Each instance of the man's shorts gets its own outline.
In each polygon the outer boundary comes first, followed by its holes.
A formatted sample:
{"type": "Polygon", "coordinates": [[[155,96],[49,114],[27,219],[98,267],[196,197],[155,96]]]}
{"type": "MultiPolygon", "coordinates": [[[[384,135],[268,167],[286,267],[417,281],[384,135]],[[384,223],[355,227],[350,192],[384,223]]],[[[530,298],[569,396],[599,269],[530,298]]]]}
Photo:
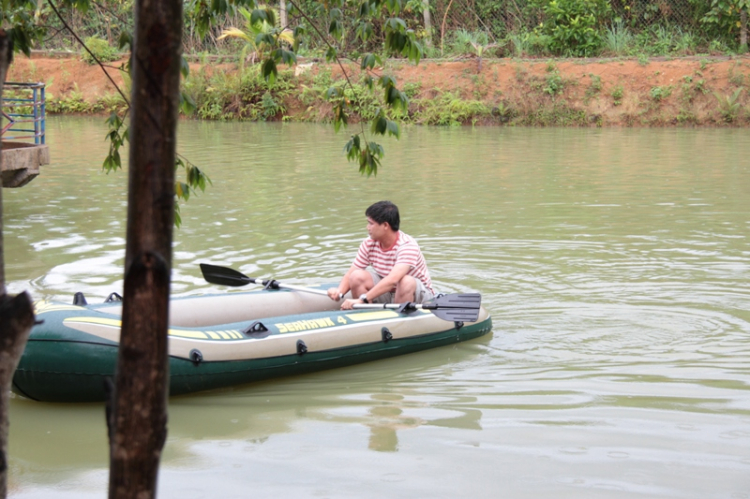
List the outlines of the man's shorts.
{"type": "MultiPolygon", "coordinates": [[[[415,278],[417,284],[417,288],[415,292],[415,298],[414,303],[418,303],[421,304],[433,299],[436,295],[427,289],[423,282],[415,278]]],[[[387,292],[370,301],[373,303],[377,303],[386,304],[395,302],[395,292],[387,292]]],[[[376,284],[383,279],[371,268],[369,266],[367,270],[373,278],[373,283],[376,284]]]]}

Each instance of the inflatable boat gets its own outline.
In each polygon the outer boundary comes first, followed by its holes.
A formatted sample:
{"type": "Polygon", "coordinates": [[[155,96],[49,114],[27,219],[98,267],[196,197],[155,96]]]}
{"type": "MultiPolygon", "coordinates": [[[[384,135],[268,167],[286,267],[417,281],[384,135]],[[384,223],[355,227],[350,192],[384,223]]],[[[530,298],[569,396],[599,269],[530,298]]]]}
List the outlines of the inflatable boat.
{"type": "MultiPolygon", "coordinates": [[[[326,286],[306,288],[284,285],[275,281],[262,281],[263,290],[175,298],[170,301],[169,352],[170,395],[178,395],[350,365],[418,351],[476,338],[491,331],[491,317],[481,305],[481,296],[475,293],[445,295],[425,304],[358,305],[355,310],[342,311],[326,294],[326,286]]],[[[112,294],[104,304],[90,304],[78,293],[72,304],[44,301],[35,303],[38,324],[34,327],[13,379],[13,392],[38,401],[73,402],[104,401],[105,379],[114,376],[118,352],[122,304],[117,295],[112,294]]],[[[209,282],[238,286],[257,281],[231,269],[202,264],[204,275],[209,282]]]]}

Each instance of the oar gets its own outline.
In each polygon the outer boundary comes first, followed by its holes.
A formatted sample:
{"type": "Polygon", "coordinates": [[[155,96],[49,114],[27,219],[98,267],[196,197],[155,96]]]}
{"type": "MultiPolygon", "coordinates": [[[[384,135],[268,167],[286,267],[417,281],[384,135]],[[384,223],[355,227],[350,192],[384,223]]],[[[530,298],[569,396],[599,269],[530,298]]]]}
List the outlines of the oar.
{"type": "Polygon", "coordinates": [[[401,312],[417,309],[423,309],[428,310],[438,317],[445,320],[455,322],[476,322],[478,318],[479,312],[481,305],[481,295],[478,293],[466,293],[462,294],[451,294],[440,296],[430,301],[423,304],[416,304],[409,302],[402,304],[355,304],[354,309],[396,309],[401,312]]]}
{"type": "MultiPolygon", "coordinates": [[[[329,294],[324,290],[299,286],[283,284],[273,279],[265,280],[248,277],[240,272],[233,269],[209,264],[201,263],[200,267],[205,280],[210,283],[231,286],[244,286],[248,284],[260,284],[269,289],[287,289],[327,296],[329,294]]],[[[339,300],[344,296],[341,294],[339,300]]]]}

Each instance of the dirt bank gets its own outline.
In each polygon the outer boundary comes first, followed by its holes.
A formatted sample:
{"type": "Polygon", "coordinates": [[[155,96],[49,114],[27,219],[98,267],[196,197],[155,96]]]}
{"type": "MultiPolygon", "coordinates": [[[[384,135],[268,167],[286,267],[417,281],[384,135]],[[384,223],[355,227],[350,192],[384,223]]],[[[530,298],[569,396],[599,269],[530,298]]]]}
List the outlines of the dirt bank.
{"type": "MultiPolygon", "coordinates": [[[[499,124],[581,126],[664,126],[687,125],[742,126],[750,125],[750,56],[729,58],[692,58],[665,60],[608,59],[604,60],[483,60],[480,71],[477,59],[458,61],[424,61],[417,65],[391,61],[381,72],[394,75],[402,89],[407,89],[411,98],[410,115],[413,122],[431,124],[499,124]]],[[[115,91],[100,69],[73,58],[26,57],[18,56],[10,69],[8,81],[44,81],[54,101],[74,95],[83,102],[93,103],[111,97],[115,91]]],[[[328,119],[324,113],[309,114],[309,105],[300,105],[292,95],[285,104],[283,114],[292,119],[311,121],[328,119]]],[[[309,71],[298,76],[301,86],[322,66],[313,64],[309,71]]],[[[231,63],[212,67],[230,73],[237,70],[231,63]]],[[[72,106],[61,110],[65,112],[82,111],[72,106]]],[[[117,71],[111,71],[116,81],[123,83],[117,71]]],[[[201,71],[201,65],[192,65],[192,71],[201,71]]],[[[333,68],[334,76],[341,71],[333,68]]]]}

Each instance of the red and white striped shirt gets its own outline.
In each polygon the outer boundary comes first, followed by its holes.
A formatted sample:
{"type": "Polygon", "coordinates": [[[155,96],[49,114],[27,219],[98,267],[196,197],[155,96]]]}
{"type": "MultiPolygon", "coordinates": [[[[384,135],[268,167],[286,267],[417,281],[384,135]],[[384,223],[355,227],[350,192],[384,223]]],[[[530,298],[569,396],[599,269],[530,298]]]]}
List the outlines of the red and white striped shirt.
{"type": "Polygon", "coordinates": [[[396,264],[404,264],[410,267],[407,274],[421,281],[430,292],[434,292],[426,263],[417,242],[410,236],[399,230],[396,242],[390,249],[384,251],[380,244],[369,237],[364,240],[360,246],[353,265],[361,269],[366,269],[370,264],[379,276],[384,277],[388,275],[396,264]]]}

